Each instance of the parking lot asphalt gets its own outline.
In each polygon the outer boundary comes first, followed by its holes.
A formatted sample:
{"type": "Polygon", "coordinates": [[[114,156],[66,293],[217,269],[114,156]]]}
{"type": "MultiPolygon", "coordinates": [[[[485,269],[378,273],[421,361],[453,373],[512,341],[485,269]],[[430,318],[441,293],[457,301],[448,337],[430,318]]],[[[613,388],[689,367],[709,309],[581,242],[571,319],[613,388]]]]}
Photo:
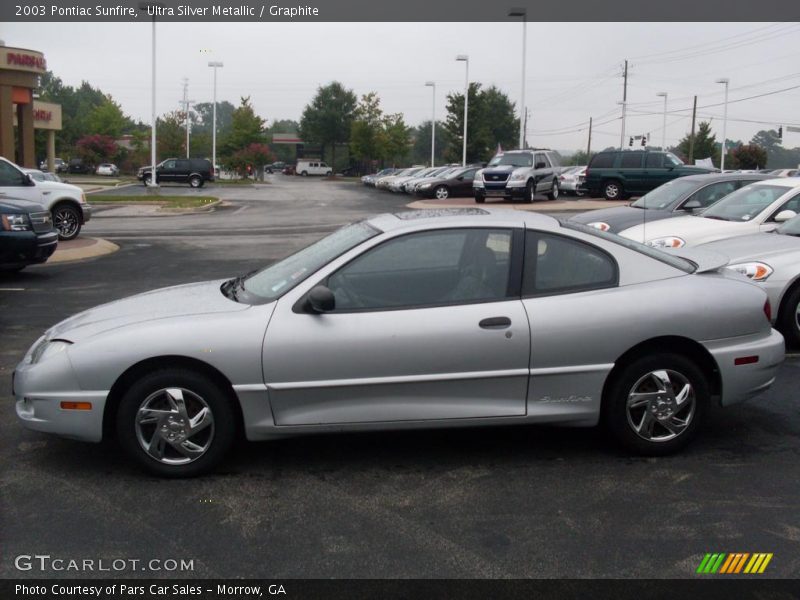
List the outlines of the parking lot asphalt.
{"type": "MultiPolygon", "coordinates": [[[[106,238],[120,246],[119,252],[83,262],[35,267],[0,280],[3,343],[0,354],[0,404],[0,529],[3,533],[0,577],[108,576],[104,573],[18,572],[13,565],[18,554],[44,554],[64,558],[194,559],[193,577],[456,577],[691,577],[706,552],[774,552],[767,574],[775,578],[800,576],[800,418],[797,401],[800,359],[788,359],[769,392],[740,406],[714,410],[696,442],[678,456],[642,459],[624,454],[593,429],[518,427],[306,437],[261,443],[243,443],[219,471],[202,479],[173,481],[144,476],[112,443],[84,444],[24,430],[16,421],[8,384],[13,367],[44,329],[72,314],[101,303],[162,286],[234,276],[277,259],[313,241],[339,225],[367,215],[403,207],[408,197],[370,191],[355,183],[276,178],[273,184],[253,187],[229,186],[223,191],[230,206],[212,213],[154,218],[97,218],[86,225],[85,235],[106,238]]],[[[168,573],[122,571],[119,575],[163,577],[168,573]]]]}

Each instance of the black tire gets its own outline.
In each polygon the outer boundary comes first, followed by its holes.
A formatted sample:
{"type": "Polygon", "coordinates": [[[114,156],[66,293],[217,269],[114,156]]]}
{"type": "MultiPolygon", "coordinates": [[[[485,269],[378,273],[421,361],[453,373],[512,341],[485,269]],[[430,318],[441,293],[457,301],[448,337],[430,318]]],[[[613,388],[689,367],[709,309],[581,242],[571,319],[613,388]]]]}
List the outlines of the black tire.
{"type": "Polygon", "coordinates": [[[548,200],[557,200],[559,196],[559,191],[557,178],[554,178],[551,190],[548,194],[548,200]]]}
{"type": "Polygon", "coordinates": [[[800,347],[800,312],[800,285],[795,285],[795,287],[789,291],[783,302],[777,323],[777,327],[786,338],[787,345],[794,347],[800,347]]]}
{"type": "Polygon", "coordinates": [[[328,177],[332,176],[332,171],[327,171],[326,174],[327,178],[328,177]]]}
{"type": "Polygon", "coordinates": [[[603,188],[603,194],[606,200],[620,200],[624,198],[625,194],[624,187],[622,183],[616,180],[609,180],[604,183],[603,188]]]}
{"type": "Polygon", "coordinates": [[[695,436],[710,401],[710,389],[707,377],[690,359],[678,354],[665,353],[642,357],[624,366],[611,383],[603,400],[602,415],[603,423],[621,445],[634,453],[653,456],[667,455],[682,449],[695,436]],[[654,410],[669,410],[665,396],[648,400],[654,405],[628,409],[629,395],[636,389],[646,389],[648,383],[654,384],[654,380],[647,375],[657,371],[670,373],[669,378],[673,385],[682,389],[682,378],[688,383],[693,393],[693,406],[686,404],[674,411],[672,418],[688,421],[685,427],[676,435],[670,439],[671,433],[664,424],[674,428],[674,422],[667,418],[663,420],[654,417],[654,410]],[[646,416],[651,424],[652,440],[636,432],[634,423],[639,422],[643,430],[646,416]]]}
{"type": "Polygon", "coordinates": [[[449,188],[445,185],[440,185],[435,188],[434,193],[434,197],[439,200],[445,200],[450,197],[450,193],[449,188]]]}
{"type": "MultiPolygon", "coordinates": [[[[118,439],[124,451],[148,471],[156,475],[176,478],[197,476],[210,471],[221,462],[234,444],[237,430],[235,413],[230,395],[215,382],[201,373],[182,368],[168,368],[148,373],[131,385],[122,398],[117,413],[116,426],[118,439]],[[182,460],[182,456],[175,449],[180,443],[163,440],[164,458],[160,460],[153,457],[145,450],[144,443],[148,440],[140,441],[137,431],[137,416],[144,403],[152,396],[158,398],[159,390],[180,388],[186,400],[195,395],[202,399],[212,416],[212,423],[189,440],[207,443],[207,448],[196,458],[182,464],[166,464],[163,460],[182,460]],[[206,441],[197,438],[210,428],[206,441]]],[[[172,432],[165,422],[163,431],[172,432]]],[[[154,436],[160,425],[153,424],[154,436]]],[[[187,401],[187,411],[192,410],[187,401]]]]}
{"type": "Polygon", "coordinates": [[[190,187],[194,188],[198,188],[202,187],[203,183],[203,178],[197,175],[192,175],[189,179],[189,183],[190,187]]]}
{"type": "Polygon", "coordinates": [[[81,228],[81,217],[80,210],[74,205],[67,203],[60,203],[53,207],[51,214],[52,221],[54,226],[58,231],[58,237],[59,241],[66,241],[74,239],[79,235],[81,228]]]}
{"type": "Polygon", "coordinates": [[[483,196],[475,196],[475,202],[481,204],[485,203],[485,197],[483,196]]]}
{"type": "Polygon", "coordinates": [[[304,177],[308,176],[307,170],[306,172],[305,170],[300,173],[302,177],[304,177]]]}
{"type": "Polygon", "coordinates": [[[526,203],[533,203],[535,196],[535,184],[533,180],[528,180],[526,185],[525,190],[523,201],[526,203]]]}
{"type": "Polygon", "coordinates": [[[151,182],[152,178],[153,177],[149,174],[147,174],[143,176],[143,180],[142,181],[144,186],[149,186],[151,182]]]}

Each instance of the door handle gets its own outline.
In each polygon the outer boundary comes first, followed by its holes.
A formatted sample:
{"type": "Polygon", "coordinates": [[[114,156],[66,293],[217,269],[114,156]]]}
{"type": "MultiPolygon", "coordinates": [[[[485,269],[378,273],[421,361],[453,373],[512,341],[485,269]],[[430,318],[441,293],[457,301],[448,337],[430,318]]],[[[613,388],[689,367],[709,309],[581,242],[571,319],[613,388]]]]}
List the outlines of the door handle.
{"type": "Polygon", "coordinates": [[[506,317],[494,317],[484,319],[479,322],[479,327],[486,329],[503,329],[511,326],[511,322],[510,318],[506,317]]]}

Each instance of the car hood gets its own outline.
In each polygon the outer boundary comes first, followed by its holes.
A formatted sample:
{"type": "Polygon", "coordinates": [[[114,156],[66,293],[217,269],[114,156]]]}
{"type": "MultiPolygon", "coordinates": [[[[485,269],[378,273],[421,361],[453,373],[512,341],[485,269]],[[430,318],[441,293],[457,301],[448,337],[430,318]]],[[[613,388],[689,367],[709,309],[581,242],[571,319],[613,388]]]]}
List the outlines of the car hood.
{"type": "Polygon", "coordinates": [[[785,255],[792,252],[800,254],[800,237],[770,233],[758,233],[750,235],[724,239],[702,245],[700,248],[709,250],[723,254],[729,257],[731,263],[735,263],[750,260],[765,260],[776,255],[785,255]]]}
{"type": "Polygon", "coordinates": [[[485,168],[483,171],[484,176],[488,174],[510,174],[516,171],[527,172],[531,167],[515,167],[512,165],[497,165],[499,166],[485,168]]]}
{"type": "Polygon", "coordinates": [[[57,192],[65,192],[70,193],[79,197],[83,194],[83,190],[78,186],[61,182],[45,181],[35,181],[36,185],[44,191],[57,192]]]}
{"type": "Polygon", "coordinates": [[[578,223],[587,224],[598,222],[603,222],[609,225],[611,233],[617,233],[641,224],[645,219],[648,224],[652,222],[686,215],[682,213],[677,213],[667,210],[645,209],[635,208],[628,206],[619,206],[617,207],[595,210],[580,214],[570,218],[570,220],[578,223]]]}
{"type": "Polygon", "coordinates": [[[237,303],[223,295],[219,289],[224,280],[217,280],[164,288],[128,297],[87,310],[61,322],[49,329],[46,333],[48,339],[59,338],[75,342],[114,329],[148,321],[178,317],[246,310],[250,305],[237,303]]]}
{"type": "Polygon", "coordinates": [[[704,248],[693,248],[665,249],[666,252],[680,257],[689,260],[697,266],[695,273],[703,273],[717,270],[728,265],[730,261],[729,257],[722,253],[704,248]]]}
{"type": "Polygon", "coordinates": [[[758,223],[751,221],[746,222],[726,221],[695,216],[683,216],[670,219],[665,219],[644,225],[637,225],[620,232],[621,236],[641,242],[647,241],[666,236],[676,236],[681,238],[689,245],[698,244],[757,231],[758,223]]]}

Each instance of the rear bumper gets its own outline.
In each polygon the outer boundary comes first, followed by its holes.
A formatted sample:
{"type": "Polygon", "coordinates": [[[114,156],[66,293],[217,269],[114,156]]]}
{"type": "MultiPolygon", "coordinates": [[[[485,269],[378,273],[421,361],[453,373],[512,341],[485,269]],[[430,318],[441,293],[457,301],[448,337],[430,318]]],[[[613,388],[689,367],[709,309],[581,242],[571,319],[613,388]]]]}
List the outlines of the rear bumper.
{"type": "Polygon", "coordinates": [[[785,357],[785,344],[782,334],[771,328],[770,333],[731,339],[709,341],[702,343],[715,359],[719,371],[722,384],[721,405],[726,406],[742,402],[767,390],[773,384],[777,372],[785,357]],[[757,361],[745,364],[736,364],[736,359],[757,357],[757,361]]]}

